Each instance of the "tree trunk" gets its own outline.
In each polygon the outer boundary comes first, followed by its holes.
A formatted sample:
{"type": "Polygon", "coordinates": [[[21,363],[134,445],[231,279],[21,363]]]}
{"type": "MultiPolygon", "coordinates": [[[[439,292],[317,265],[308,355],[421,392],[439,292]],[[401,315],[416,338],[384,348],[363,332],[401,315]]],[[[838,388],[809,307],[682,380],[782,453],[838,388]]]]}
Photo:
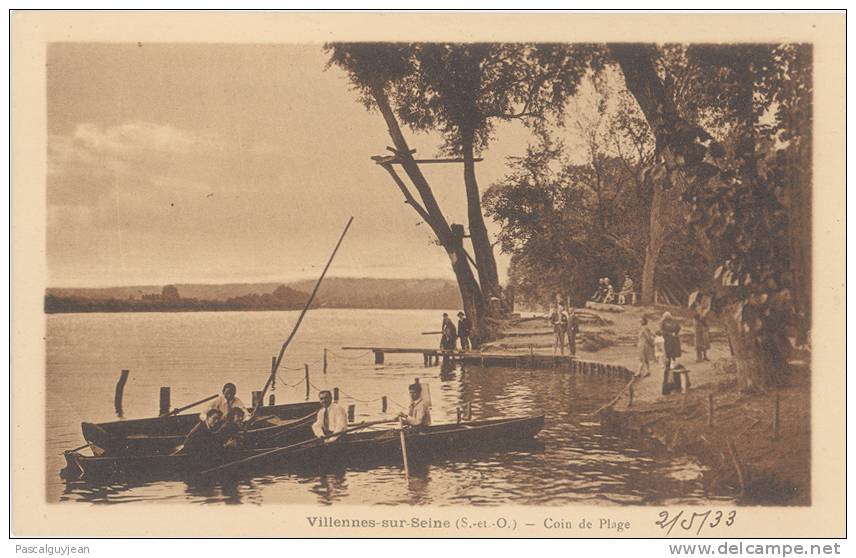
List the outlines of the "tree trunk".
{"type": "Polygon", "coordinates": [[[391,166],[387,166],[387,170],[393,177],[400,189],[404,192],[408,202],[431,228],[448,255],[457,280],[465,312],[472,322],[473,347],[477,347],[480,342],[493,339],[495,335],[487,319],[488,315],[486,302],[481,289],[474,276],[461,241],[454,235],[439,206],[428,183],[414,159],[385,93],[382,87],[374,87],[373,96],[386,123],[402,166],[419,194],[424,206],[420,206],[397,176],[391,166]]]}
{"type": "MultiPolygon", "coordinates": [[[[610,51],[623,71],[627,88],[636,99],[661,149],[668,152],[670,145],[676,145],[682,141],[677,132],[680,124],[686,129],[690,125],[678,113],[654,67],[654,47],[646,47],[636,44],[610,43],[610,51]]],[[[732,348],[737,369],[738,383],[741,390],[763,389],[775,383],[776,371],[772,364],[775,347],[761,349],[754,334],[745,332],[741,318],[735,315],[735,303],[727,306],[723,312],[723,318],[732,348]]],[[[690,179],[697,180],[692,167],[675,160],[676,165],[684,171],[690,179]]],[[[711,243],[715,246],[716,239],[711,237],[711,243]]]]}
{"type": "Polygon", "coordinates": [[[493,296],[500,297],[500,290],[496,262],[482,213],[481,196],[476,178],[474,156],[474,132],[470,130],[462,130],[462,145],[464,164],[464,179],[467,199],[469,231],[474,252],[481,290],[486,300],[493,296]]]}
{"type": "Polygon", "coordinates": [[[660,185],[654,184],[649,225],[649,239],[645,251],[645,257],[643,266],[641,292],[641,303],[647,305],[654,305],[655,281],[655,273],[658,260],[665,238],[664,202],[666,201],[666,194],[660,185]]]}

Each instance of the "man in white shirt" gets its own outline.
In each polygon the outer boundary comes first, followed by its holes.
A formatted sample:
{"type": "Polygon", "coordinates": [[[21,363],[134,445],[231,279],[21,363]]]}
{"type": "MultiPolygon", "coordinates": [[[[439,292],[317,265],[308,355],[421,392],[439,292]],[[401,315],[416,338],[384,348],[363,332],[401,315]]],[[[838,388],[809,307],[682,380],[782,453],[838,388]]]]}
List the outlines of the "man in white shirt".
{"type": "Polygon", "coordinates": [[[429,407],[427,402],[422,399],[422,386],[418,383],[414,383],[409,386],[409,391],[411,399],[411,403],[407,414],[403,413],[399,415],[404,423],[416,429],[421,429],[431,425],[431,420],[429,407]]]}
{"type": "Polygon", "coordinates": [[[212,401],[206,409],[200,413],[200,420],[204,421],[208,410],[212,409],[216,409],[220,411],[222,417],[232,417],[231,411],[236,408],[241,409],[245,416],[249,416],[246,407],[240,399],[236,397],[236,386],[232,383],[226,383],[222,389],[222,394],[212,401]]]}
{"type": "MultiPolygon", "coordinates": [[[[345,430],[348,426],[347,412],[333,400],[331,392],[327,390],[319,391],[319,397],[322,407],[318,412],[316,420],[312,427],[313,431],[318,438],[324,437],[339,433],[345,430]]],[[[329,438],[325,438],[325,443],[333,442],[339,439],[337,435],[329,438]]]]}

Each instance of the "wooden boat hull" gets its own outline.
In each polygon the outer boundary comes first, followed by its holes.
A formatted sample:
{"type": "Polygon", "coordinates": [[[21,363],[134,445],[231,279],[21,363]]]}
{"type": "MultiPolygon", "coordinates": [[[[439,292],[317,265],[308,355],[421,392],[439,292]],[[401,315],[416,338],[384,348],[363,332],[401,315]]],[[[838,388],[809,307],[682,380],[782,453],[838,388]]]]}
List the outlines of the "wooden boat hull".
{"type": "MultiPolygon", "coordinates": [[[[181,443],[199,419],[198,413],[173,416],[107,422],[97,424],[85,422],[81,423],[82,434],[94,455],[156,455],[172,453],[181,443]]],[[[316,402],[261,407],[258,417],[268,417],[268,420],[258,420],[257,425],[245,432],[245,447],[250,448],[282,446],[307,439],[312,436],[311,427],[320,404],[316,402]]]]}
{"type": "MultiPolygon", "coordinates": [[[[250,471],[324,469],[346,467],[368,467],[386,464],[402,464],[399,430],[349,433],[338,441],[326,444],[316,443],[262,457],[242,467],[223,471],[220,475],[245,473],[250,471]]],[[[543,427],[544,416],[498,419],[432,426],[422,431],[407,431],[405,436],[409,461],[426,463],[435,458],[513,446],[532,440],[543,427]]],[[[84,456],[76,452],[65,452],[67,466],[64,470],[67,477],[80,477],[89,481],[125,478],[185,478],[197,475],[203,470],[268,452],[272,448],[226,451],[216,456],[203,456],[191,454],[130,456],[84,456]]]]}

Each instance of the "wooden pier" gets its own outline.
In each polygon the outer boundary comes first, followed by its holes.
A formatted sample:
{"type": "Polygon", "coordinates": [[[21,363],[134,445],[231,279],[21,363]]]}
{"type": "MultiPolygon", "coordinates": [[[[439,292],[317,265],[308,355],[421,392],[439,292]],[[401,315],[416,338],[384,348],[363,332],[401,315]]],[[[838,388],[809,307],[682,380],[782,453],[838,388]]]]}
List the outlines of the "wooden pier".
{"type": "Polygon", "coordinates": [[[525,368],[534,369],[560,369],[582,375],[597,375],[630,379],[634,372],[623,366],[578,359],[576,356],[539,354],[532,352],[526,353],[463,351],[453,351],[431,348],[374,347],[364,346],[360,347],[342,347],[343,350],[373,351],[376,364],[384,364],[385,354],[422,354],[424,366],[439,364],[441,357],[452,362],[483,367],[525,368]]]}

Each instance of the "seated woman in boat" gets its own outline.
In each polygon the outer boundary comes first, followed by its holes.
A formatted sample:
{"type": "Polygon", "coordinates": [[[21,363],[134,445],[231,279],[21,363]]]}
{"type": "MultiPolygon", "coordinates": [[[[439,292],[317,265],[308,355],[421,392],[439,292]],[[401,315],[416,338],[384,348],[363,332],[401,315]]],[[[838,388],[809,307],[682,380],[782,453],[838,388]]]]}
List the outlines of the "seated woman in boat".
{"type": "Polygon", "coordinates": [[[240,449],[243,445],[244,424],[245,414],[244,410],[239,407],[235,407],[230,412],[222,423],[217,429],[215,433],[225,449],[240,449]]]}
{"type": "Polygon", "coordinates": [[[414,383],[409,386],[409,391],[411,402],[408,413],[400,413],[399,417],[402,421],[402,423],[416,429],[422,429],[431,425],[431,421],[430,410],[427,402],[422,397],[422,386],[418,383],[414,383]]]}
{"type": "Polygon", "coordinates": [[[206,413],[205,419],[197,423],[187,436],[183,443],[175,453],[212,454],[222,451],[223,447],[221,440],[215,433],[223,416],[221,412],[217,409],[209,409],[206,413]]]}
{"type": "Polygon", "coordinates": [[[200,413],[200,420],[205,420],[205,416],[208,410],[215,409],[219,410],[222,416],[226,417],[230,416],[230,412],[235,408],[240,408],[247,415],[247,409],[243,402],[236,396],[236,386],[232,383],[227,383],[223,386],[221,395],[214,399],[205,410],[200,413]]]}
{"type": "Polygon", "coordinates": [[[319,397],[322,407],[318,412],[316,420],[312,427],[314,434],[319,438],[324,438],[325,443],[333,442],[341,438],[337,436],[327,437],[345,430],[348,425],[347,413],[343,408],[333,401],[331,392],[327,390],[323,390],[319,392],[319,397]]]}

